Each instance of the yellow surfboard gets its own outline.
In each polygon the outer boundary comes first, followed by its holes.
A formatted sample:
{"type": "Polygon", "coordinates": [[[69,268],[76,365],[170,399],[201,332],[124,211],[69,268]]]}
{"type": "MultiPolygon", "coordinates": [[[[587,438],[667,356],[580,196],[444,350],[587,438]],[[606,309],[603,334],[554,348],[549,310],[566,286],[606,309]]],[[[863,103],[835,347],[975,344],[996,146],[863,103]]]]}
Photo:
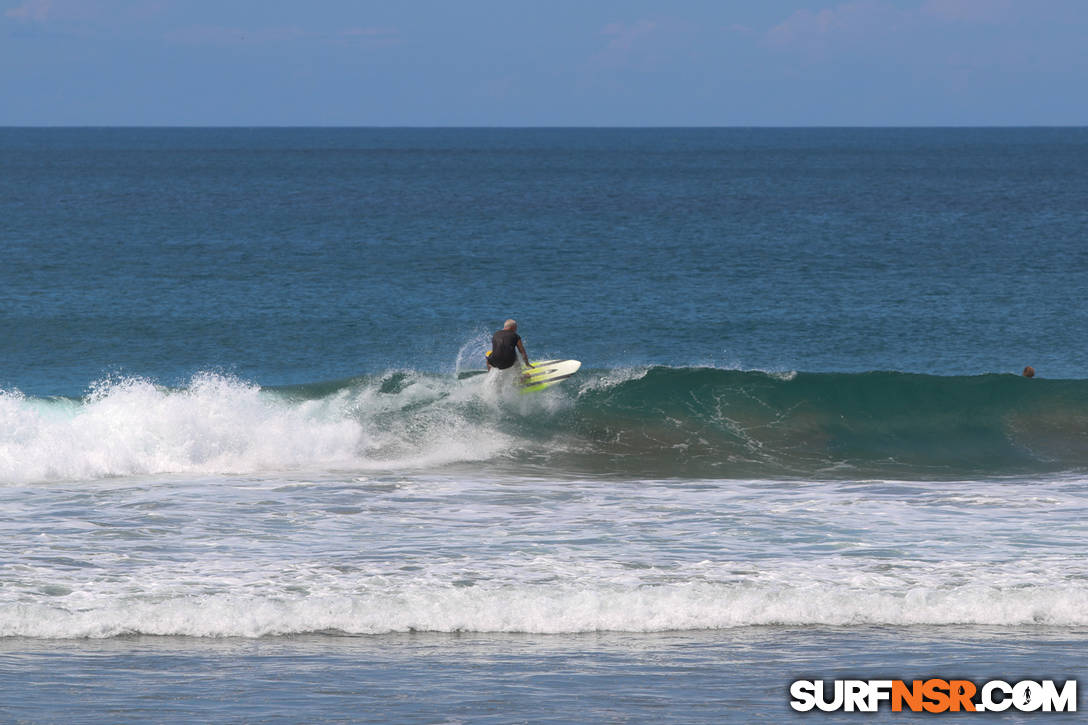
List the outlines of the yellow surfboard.
{"type": "Polygon", "coordinates": [[[562,381],[574,375],[580,368],[582,362],[575,360],[548,360],[533,363],[532,367],[523,367],[519,381],[521,392],[527,393],[545,389],[562,381]]]}
{"type": "MultiPolygon", "coordinates": [[[[532,392],[545,389],[570,377],[580,369],[581,362],[576,360],[548,360],[533,363],[531,367],[526,367],[522,364],[518,385],[523,393],[532,392]]],[[[486,356],[490,356],[492,351],[487,351],[486,356]]]]}

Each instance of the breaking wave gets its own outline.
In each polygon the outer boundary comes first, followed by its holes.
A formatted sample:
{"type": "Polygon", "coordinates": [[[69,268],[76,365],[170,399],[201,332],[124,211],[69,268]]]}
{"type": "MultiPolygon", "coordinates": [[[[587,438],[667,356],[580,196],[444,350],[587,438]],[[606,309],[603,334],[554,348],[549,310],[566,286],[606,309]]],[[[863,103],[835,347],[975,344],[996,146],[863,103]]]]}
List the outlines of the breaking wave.
{"type": "Polygon", "coordinates": [[[37,398],[0,390],[0,482],[9,483],[171,473],[239,473],[300,469],[423,469],[462,464],[540,469],[559,474],[733,477],[821,476],[830,478],[877,475],[919,478],[1080,470],[1088,466],[1088,380],[1026,380],[1012,375],[947,377],[889,372],[855,374],[771,373],[700,368],[653,368],[587,371],[547,391],[522,396],[500,373],[466,377],[407,371],[275,389],[217,374],[198,374],[182,388],[167,388],[142,378],[99,381],[84,398],[37,398]]]}

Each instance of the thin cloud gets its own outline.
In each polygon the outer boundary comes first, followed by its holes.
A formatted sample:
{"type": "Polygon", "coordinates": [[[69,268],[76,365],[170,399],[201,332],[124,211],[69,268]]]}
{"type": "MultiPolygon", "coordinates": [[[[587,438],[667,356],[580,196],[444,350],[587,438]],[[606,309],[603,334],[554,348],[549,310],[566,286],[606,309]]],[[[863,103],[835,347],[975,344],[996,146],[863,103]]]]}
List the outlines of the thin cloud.
{"type": "Polygon", "coordinates": [[[642,38],[652,33],[657,27],[657,23],[649,20],[641,20],[634,24],[610,23],[600,33],[611,38],[607,46],[607,50],[622,51],[629,50],[642,38]]]}
{"type": "Polygon", "coordinates": [[[818,50],[850,40],[859,41],[890,34],[911,24],[910,14],[899,10],[888,3],[871,0],[861,0],[857,2],[846,3],[815,12],[805,9],[797,11],[766,33],[766,40],[771,47],[786,49],[818,50]]]}
{"type": "Polygon", "coordinates": [[[165,0],[27,0],[20,5],[5,12],[5,17],[21,22],[58,27],[81,25],[82,31],[100,30],[108,28],[117,28],[144,21],[162,14],[167,7],[165,0]]]}
{"type": "Polygon", "coordinates": [[[955,24],[990,25],[1002,23],[1008,20],[1013,6],[1011,0],[927,0],[912,8],[902,9],[885,0],[856,0],[814,11],[803,9],[796,11],[766,32],[765,41],[771,48],[810,50],[828,48],[850,43],[890,37],[897,33],[921,30],[928,26],[955,24]]]}
{"type": "Polygon", "coordinates": [[[339,33],[342,37],[366,38],[386,38],[398,35],[398,31],[394,28],[370,27],[347,28],[339,33]]]}
{"type": "Polygon", "coordinates": [[[1004,22],[1009,16],[1012,8],[1011,0],[927,0],[919,10],[922,15],[949,22],[962,22],[976,24],[996,24],[1004,22]]]}
{"type": "Polygon", "coordinates": [[[910,6],[897,5],[887,0],[853,0],[817,10],[798,10],[762,34],[763,47],[787,61],[783,72],[792,77],[851,79],[867,83],[870,90],[896,84],[910,92],[922,93],[929,88],[955,103],[970,92],[986,93],[986,85],[1000,84],[1004,78],[1045,78],[1045,73],[1067,73],[1069,68],[1084,67],[1076,28],[1084,26],[1083,16],[1070,4],[1017,4],[1007,0],[918,0],[910,6]],[[1052,42],[1040,42],[1039,29],[1052,35],[1052,42]],[[874,83],[875,68],[879,68],[883,80],[874,83]]]}
{"type": "Polygon", "coordinates": [[[601,36],[607,38],[607,42],[602,49],[590,57],[588,64],[589,71],[610,70],[626,68],[646,62],[645,53],[647,46],[652,46],[652,41],[661,33],[661,25],[655,21],[644,19],[633,23],[616,22],[607,24],[600,32],[601,36]]]}
{"type": "Polygon", "coordinates": [[[11,18],[22,21],[29,21],[44,22],[49,19],[53,4],[52,0],[28,0],[21,5],[15,8],[10,9],[5,12],[5,16],[11,18]]]}
{"type": "Polygon", "coordinates": [[[185,45],[232,46],[243,44],[285,44],[303,41],[326,42],[364,42],[382,44],[394,43],[400,36],[395,28],[370,27],[352,27],[333,33],[315,32],[296,26],[256,28],[246,28],[219,26],[190,26],[172,31],[165,36],[169,42],[185,45]]]}
{"type": "Polygon", "coordinates": [[[287,27],[248,29],[219,26],[190,26],[175,30],[167,34],[167,40],[180,44],[226,46],[243,42],[260,43],[272,43],[287,42],[307,37],[307,32],[297,27],[287,27]]]}
{"type": "Polygon", "coordinates": [[[333,40],[335,42],[355,44],[381,48],[396,45],[401,41],[399,29],[388,27],[354,27],[340,31],[333,40]]]}

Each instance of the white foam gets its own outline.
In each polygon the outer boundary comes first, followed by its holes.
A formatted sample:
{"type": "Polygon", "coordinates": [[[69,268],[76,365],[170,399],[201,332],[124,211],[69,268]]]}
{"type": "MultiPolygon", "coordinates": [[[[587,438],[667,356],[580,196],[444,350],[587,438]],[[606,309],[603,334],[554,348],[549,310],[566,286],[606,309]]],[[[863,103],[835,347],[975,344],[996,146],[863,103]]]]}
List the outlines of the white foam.
{"type": "Polygon", "coordinates": [[[0,480],[7,482],[78,479],[167,472],[234,473],[295,466],[318,460],[333,462],[351,460],[365,439],[364,431],[352,420],[327,416],[318,402],[288,405],[262,393],[257,386],[222,376],[204,374],[194,377],[187,389],[172,392],[140,378],[98,383],[85,401],[62,403],[9,399],[4,411],[4,427],[0,437],[0,480]]]}
{"type": "Polygon", "coordinates": [[[628,382],[644,379],[651,368],[647,366],[642,367],[620,368],[613,369],[602,375],[591,377],[580,385],[579,392],[582,393],[600,390],[607,390],[628,382]]]}
{"type": "MultiPolygon", "coordinates": [[[[887,625],[1088,626],[1088,561],[1078,554],[1084,508],[1084,481],[1065,478],[1011,482],[600,481],[581,481],[450,475],[334,476],[304,484],[277,474],[236,479],[152,479],[11,489],[0,499],[3,548],[0,567],[0,636],[105,637],[128,633],[210,636],[254,636],[334,630],[358,634],[412,631],[571,633],[599,631],[653,632],[770,625],[819,626],[887,625]],[[948,493],[972,487],[975,499],[948,493]],[[1040,503],[1025,507],[1026,493],[1040,503]]],[[[438,387],[432,393],[483,404],[472,392],[438,387]]],[[[346,391],[348,402],[364,391],[346,391]]]]}
{"type": "Polygon", "coordinates": [[[731,628],[749,626],[947,625],[958,624],[1000,626],[1041,625],[1088,626],[1088,590],[1083,586],[1047,586],[1001,589],[967,586],[943,590],[864,591],[849,587],[779,586],[693,582],[637,587],[613,587],[590,584],[550,586],[487,586],[413,585],[389,591],[377,580],[357,583],[356,591],[305,595],[284,591],[273,595],[234,593],[147,594],[139,597],[80,595],[53,598],[53,602],[0,603],[0,636],[55,638],[107,637],[134,633],[207,637],[250,637],[335,630],[356,635],[416,631],[443,632],[516,632],[550,634],[606,631],[649,632],[731,628]]]}
{"type": "Polygon", "coordinates": [[[144,379],[130,378],[98,382],[84,401],[30,399],[16,391],[0,392],[0,483],[22,483],[168,473],[235,474],[308,468],[403,468],[487,459],[509,449],[516,443],[471,409],[474,405],[493,415],[516,414],[534,401],[490,392],[472,379],[459,383],[413,375],[397,394],[381,393],[381,381],[360,385],[317,400],[291,400],[232,377],[205,373],[196,375],[183,390],[170,390],[144,379]]]}

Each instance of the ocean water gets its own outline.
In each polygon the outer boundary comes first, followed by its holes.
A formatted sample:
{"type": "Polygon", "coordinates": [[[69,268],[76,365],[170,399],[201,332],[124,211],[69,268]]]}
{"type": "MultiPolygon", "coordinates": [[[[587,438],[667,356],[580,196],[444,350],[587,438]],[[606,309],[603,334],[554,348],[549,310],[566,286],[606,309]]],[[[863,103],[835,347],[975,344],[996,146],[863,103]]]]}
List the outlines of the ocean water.
{"type": "MultiPolygon", "coordinates": [[[[721,722],[857,719],[858,714],[793,714],[787,690],[794,679],[1077,679],[1088,663],[1088,310],[1088,129],[0,129],[0,721],[721,722]],[[508,373],[479,374],[491,333],[514,316],[532,359],[579,358],[583,370],[555,388],[523,396],[508,373]]],[[[884,710],[875,721],[922,719],[884,710]]],[[[1036,719],[1009,711],[992,720],[1036,719]]]]}

